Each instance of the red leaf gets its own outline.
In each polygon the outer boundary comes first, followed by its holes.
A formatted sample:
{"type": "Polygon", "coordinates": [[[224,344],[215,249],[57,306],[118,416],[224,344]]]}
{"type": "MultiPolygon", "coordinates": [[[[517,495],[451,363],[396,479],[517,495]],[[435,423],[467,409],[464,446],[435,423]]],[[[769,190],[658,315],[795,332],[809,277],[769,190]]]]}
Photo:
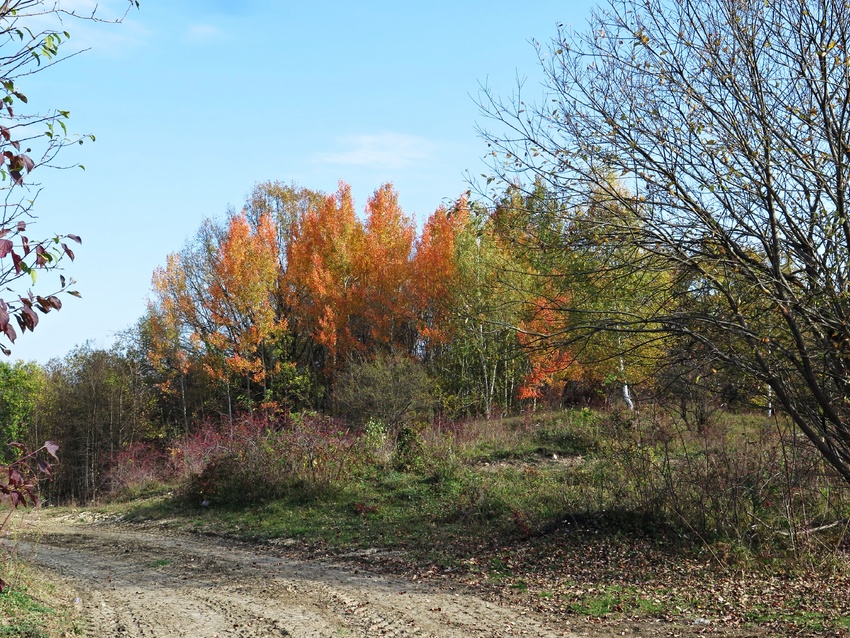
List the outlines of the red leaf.
{"type": "Polygon", "coordinates": [[[73,252],[68,248],[66,244],[62,243],[62,247],[64,251],[69,257],[72,261],[74,260],[75,256],[73,252]]]}
{"type": "Polygon", "coordinates": [[[23,249],[24,249],[24,253],[25,255],[29,254],[30,250],[29,241],[27,237],[25,236],[21,236],[23,249]]]}
{"type": "Polygon", "coordinates": [[[35,311],[29,306],[24,306],[17,316],[24,322],[24,326],[32,332],[38,324],[39,318],[35,311]]]}
{"type": "Polygon", "coordinates": [[[47,475],[51,474],[51,467],[45,460],[40,459],[37,461],[39,470],[43,473],[47,475]]]}
{"type": "Polygon", "coordinates": [[[81,238],[78,236],[74,234],[67,234],[66,237],[74,241],[79,244],[83,243],[82,242],[81,238]]]}
{"type": "Polygon", "coordinates": [[[26,222],[24,221],[21,221],[17,222],[17,229],[19,232],[23,232],[26,228],[26,222]]]}
{"type": "Polygon", "coordinates": [[[42,312],[46,314],[52,310],[53,306],[49,299],[41,296],[37,296],[38,305],[37,308],[42,312]]]}
{"type": "Polygon", "coordinates": [[[20,486],[23,482],[22,476],[18,470],[13,467],[9,467],[9,485],[16,487],[20,486]]]}
{"type": "Polygon", "coordinates": [[[7,256],[11,252],[13,248],[13,244],[10,240],[4,239],[0,239],[0,258],[7,256]]]}
{"type": "Polygon", "coordinates": [[[16,274],[20,274],[22,272],[21,265],[21,257],[13,251],[11,253],[16,274]]]}
{"type": "Polygon", "coordinates": [[[7,584],[1,577],[0,579],[0,593],[1,593],[7,588],[7,584]]]}

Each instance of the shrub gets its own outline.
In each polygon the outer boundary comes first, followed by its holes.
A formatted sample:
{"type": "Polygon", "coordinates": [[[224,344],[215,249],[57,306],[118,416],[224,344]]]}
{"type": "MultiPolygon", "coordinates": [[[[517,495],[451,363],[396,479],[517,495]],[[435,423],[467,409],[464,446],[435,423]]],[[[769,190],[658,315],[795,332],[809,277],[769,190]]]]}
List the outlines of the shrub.
{"type": "Polygon", "coordinates": [[[605,459],[598,485],[609,507],[618,507],[641,514],[663,515],[686,531],[708,538],[732,539],[755,551],[763,546],[780,547],[796,552],[805,550],[820,541],[810,531],[845,516],[850,502],[836,472],[826,465],[808,441],[797,436],[792,426],[779,419],[748,419],[715,413],[703,432],[694,432],[686,423],[666,414],[656,414],[638,421],[628,430],[615,415],[608,420],[603,452],[605,459]]]}
{"type": "Polygon", "coordinates": [[[108,493],[113,496],[137,497],[151,487],[168,483],[174,481],[174,473],[168,454],[157,444],[145,442],[137,442],[118,452],[111,457],[106,474],[106,484],[108,493]]]}
{"type": "Polygon", "coordinates": [[[338,378],[334,390],[334,402],[336,414],[358,428],[362,428],[371,419],[379,420],[393,430],[404,424],[430,419],[435,405],[433,384],[420,364],[404,356],[380,356],[372,361],[355,362],[338,378]]]}
{"type": "Polygon", "coordinates": [[[222,432],[217,436],[205,435],[206,446],[197,446],[206,452],[202,470],[189,473],[184,492],[191,500],[198,502],[207,501],[232,505],[246,505],[288,495],[298,495],[307,497],[330,490],[349,475],[358,460],[356,449],[357,439],[334,420],[313,415],[302,415],[278,422],[255,417],[245,417],[236,424],[229,436],[222,432]],[[215,447],[209,447],[214,439],[215,447]]]}

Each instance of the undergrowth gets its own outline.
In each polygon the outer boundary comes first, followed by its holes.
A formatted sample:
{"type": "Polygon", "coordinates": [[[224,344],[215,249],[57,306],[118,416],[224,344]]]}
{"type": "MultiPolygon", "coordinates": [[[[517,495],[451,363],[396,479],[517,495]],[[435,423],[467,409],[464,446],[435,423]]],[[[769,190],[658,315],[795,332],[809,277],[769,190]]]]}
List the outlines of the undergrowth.
{"type": "MultiPolygon", "coordinates": [[[[299,537],[346,547],[358,544],[421,545],[439,553],[456,540],[490,539],[494,544],[539,536],[571,526],[613,525],[633,535],[661,535],[672,541],[715,547],[719,561],[758,560],[826,561],[844,551],[850,500],[844,485],[812,448],[783,421],[750,415],[720,414],[696,431],[666,413],[604,413],[582,410],[534,414],[511,419],[411,425],[393,429],[371,419],[362,431],[350,431],[338,422],[314,415],[298,415],[281,423],[247,418],[228,428],[207,424],[190,436],[145,454],[136,449],[137,460],[117,458],[112,474],[114,494],[155,492],[170,484],[176,496],[164,506],[195,518],[197,527],[221,525],[236,532],[264,537],[299,537]],[[145,468],[139,479],[130,469],[145,468]]],[[[139,507],[134,516],[156,515],[139,507]]]]}
{"type": "Polygon", "coordinates": [[[0,595],[0,637],[31,638],[47,638],[79,635],[83,633],[83,626],[68,598],[69,592],[60,590],[57,586],[49,582],[19,560],[10,559],[7,555],[2,565],[3,578],[10,584],[0,595]]]}

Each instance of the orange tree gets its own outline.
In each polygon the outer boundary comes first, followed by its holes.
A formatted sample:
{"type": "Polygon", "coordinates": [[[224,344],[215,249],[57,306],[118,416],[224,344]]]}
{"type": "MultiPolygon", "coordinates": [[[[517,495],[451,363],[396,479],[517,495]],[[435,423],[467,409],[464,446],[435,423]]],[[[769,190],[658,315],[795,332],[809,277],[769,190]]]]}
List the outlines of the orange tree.
{"type": "Polygon", "coordinates": [[[291,376],[292,366],[281,358],[281,344],[287,337],[287,321],[277,313],[280,279],[278,266],[277,227],[269,215],[260,215],[255,226],[251,224],[244,213],[231,215],[224,229],[207,221],[192,243],[179,254],[169,255],[166,267],[156,270],[153,280],[154,297],[147,317],[148,359],[158,371],[184,379],[190,359],[202,365],[210,377],[225,388],[228,414],[232,414],[234,399],[239,399],[249,409],[257,402],[266,402],[275,397],[275,383],[285,383],[291,376]]]}
{"type": "Polygon", "coordinates": [[[341,182],[338,191],[323,198],[316,206],[308,208],[293,228],[287,251],[285,284],[289,295],[291,313],[300,330],[308,334],[316,346],[310,354],[312,359],[307,363],[316,371],[330,377],[345,364],[347,357],[362,347],[356,338],[351,319],[362,314],[362,298],[360,294],[360,284],[357,280],[356,256],[362,246],[364,233],[362,225],[356,218],[350,187],[341,182]]]}

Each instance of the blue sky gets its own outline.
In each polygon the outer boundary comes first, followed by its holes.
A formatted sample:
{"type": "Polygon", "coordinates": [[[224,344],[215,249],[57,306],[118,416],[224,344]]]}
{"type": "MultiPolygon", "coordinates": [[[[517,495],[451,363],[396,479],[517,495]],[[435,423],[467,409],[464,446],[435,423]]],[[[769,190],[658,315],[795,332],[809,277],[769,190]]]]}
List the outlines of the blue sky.
{"type": "MultiPolygon", "coordinates": [[[[255,183],[274,179],[330,192],[341,179],[351,184],[359,208],[380,184],[393,181],[404,210],[419,221],[466,189],[466,175],[485,172],[484,147],[475,130],[481,119],[474,99],[483,83],[500,95],[510,95],[519,76],[533,94],[541,79],[530,38],[548,41],[559,22],[582,29],[593,3],[538,0],[520,4],[513,1],[348,2],[261,0],[143,0],[120,26],[66,21],[71,37],[67,51],[85,47],[89,50],[19,84],[33,108],[71,110],[70,131],[96,134],[97,142],[67,149],[63,161],[84,163],[86,170],[52,171],[42,168],[32,178],[43,186],[36,205],[37,225],[28,229],[31,237],[71,232],[83,237],[74,263],[67,263],[64,275],[75,278],[83,299],[65,297],[62,311],[45,316],[36,330],[17,339],[11,359],[48,361],[91,339],[96,347],[110,347],[117,333],[132,325],[143,313],[153,270],[195,233],[204,217],[222,218],[230,207],[239,208],[255,183]]],[[[98,16],[111,17],[124,5],[118,0],[99,1],[98,16]]],[[[59,275],[43,275],[35,291],[50,292],[59,275]]],[[[87,10],[92,0],[63,0],[62,5],[87,10]]]]}

